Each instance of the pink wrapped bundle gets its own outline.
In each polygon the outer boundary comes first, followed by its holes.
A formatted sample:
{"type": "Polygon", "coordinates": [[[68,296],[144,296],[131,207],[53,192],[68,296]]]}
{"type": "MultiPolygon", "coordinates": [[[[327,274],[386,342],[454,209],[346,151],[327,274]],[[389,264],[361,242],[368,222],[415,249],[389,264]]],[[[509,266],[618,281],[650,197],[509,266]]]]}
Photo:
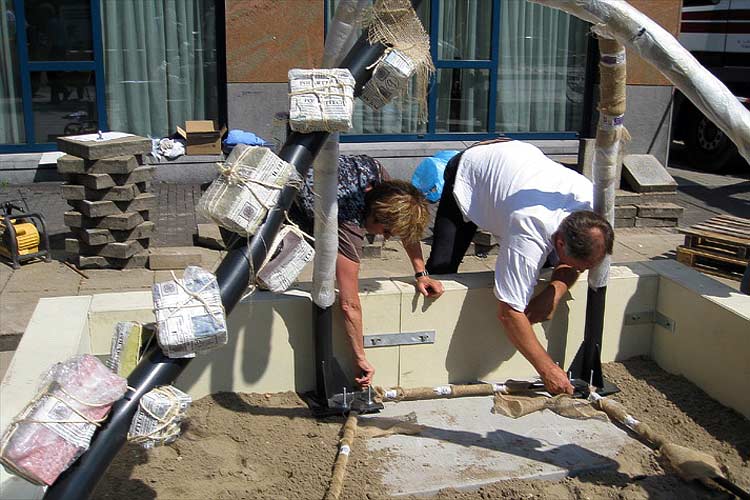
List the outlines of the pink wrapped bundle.
{"type": "Polygon", "coordinates": [[[81,355],[72,358],[65,362],[55,364],[47,373],[42,382],[40,392],[24,409],[7,429],[0,443],[0,462],[11,472],[35,483],[51,485],[61,473],[88,449],[91,438],[100,422],[104,420],[114,402],[122,397],[127,389],[127,381],[110,371],[95,356],[81,355]]]}

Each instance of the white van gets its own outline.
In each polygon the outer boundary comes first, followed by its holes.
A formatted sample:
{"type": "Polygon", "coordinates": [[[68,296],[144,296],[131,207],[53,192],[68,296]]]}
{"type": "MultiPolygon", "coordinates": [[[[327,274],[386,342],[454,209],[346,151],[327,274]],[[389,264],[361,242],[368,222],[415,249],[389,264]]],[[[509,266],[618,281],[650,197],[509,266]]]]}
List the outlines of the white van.
{"type": "MultiPolygon", "coordinates": [[[[750,0],[683,0],[680,41],[700,62],[723,82],[746,107],[750,108],[750,0]]],[[[694,166],[706,171],[720,171],[739,156],[735,146],[715,125],[702,115],[680,92],[676,90],[673,117],[673,138],[684,142],[689,152],[689,157],[694,166]]]]}

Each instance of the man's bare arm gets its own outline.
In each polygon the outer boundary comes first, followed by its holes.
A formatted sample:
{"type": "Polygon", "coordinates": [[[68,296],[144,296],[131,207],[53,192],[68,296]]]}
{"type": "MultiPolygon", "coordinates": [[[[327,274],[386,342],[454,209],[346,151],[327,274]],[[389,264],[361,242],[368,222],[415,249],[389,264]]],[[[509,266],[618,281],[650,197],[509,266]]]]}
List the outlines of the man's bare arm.
{"type": "Polygon", "coordinates": [[[517,311],[501,300],[498,304],[498,318],[511,342],[533,366],[542,378],[548,391],[553,394],[565,393],[572,394],[573,388],[563,370],[557,366],[537,339],[534,333],[528,318],[524,312],[517,311]]]}

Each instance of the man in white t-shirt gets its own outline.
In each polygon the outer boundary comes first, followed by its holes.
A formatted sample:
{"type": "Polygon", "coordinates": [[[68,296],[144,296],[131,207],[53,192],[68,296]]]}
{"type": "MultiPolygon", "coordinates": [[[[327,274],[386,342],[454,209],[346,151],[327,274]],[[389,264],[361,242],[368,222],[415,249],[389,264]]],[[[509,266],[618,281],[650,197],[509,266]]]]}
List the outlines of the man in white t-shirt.
{"type": "Polygon", "coordinates": [[[431,255],[425,267],[430,274],[455,273],[478,227],[496,236],[499,243],[495,272],[494,293],[498,300],[498,318],[510,340],[533,365],[551,393],[572,393],[573,388],[563,370],[555,364],[535,336],[531,324],[551,318],[559,301],[581,272],[596,266],[612,251],[614,234],[607,220],[592,212],[593,186],[585,177],[549,159],[535,146],[523,142],[501,139],[472,147],[452,159],[446,167],[444,187],[436,217],[431,255]],[[539,275],[546,262],[554,268],[550,283],[542,292],[532,298],[539,275]]]}

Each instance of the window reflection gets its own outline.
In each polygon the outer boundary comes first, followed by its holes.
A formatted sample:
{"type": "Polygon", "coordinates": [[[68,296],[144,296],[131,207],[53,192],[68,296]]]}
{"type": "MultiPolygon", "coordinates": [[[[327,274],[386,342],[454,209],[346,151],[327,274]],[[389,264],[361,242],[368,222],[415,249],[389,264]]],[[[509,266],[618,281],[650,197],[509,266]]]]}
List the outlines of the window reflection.
{"type": "Polygon", "coordinates": [[[451,68],[447,69],[439,69],[437,73],[437,84],[438,98],[436,132],[486,132],[488,123],[487,118],[489,91],[489,70],[481,69],[462,69],[451,68]]]}
{"type": "Polygon", "coordinates": [[[32,81],[36,81],[36,87],[32,102],[36,143],[53,142],[58,136],[95,132],[99,129],[96,105],[95,79],[93,72],[50,72],[32,72],[32,81]]]}
{"type": "Polygon", "coordinates": [[[29,57],[30,61],[64,61],[93,60],[92,43],[90,0],[58,0],[56,1],[27,1],[25,8],[29,57]]]}
{"type": "Polygon", "coordinates": [[[438,44],[438,58],[442,60],[490,60],[492,8],[492,0],[454,0],[453,2],[440,2],[438,44]]]}
{"type": "Polygon", "coordinates": [[[551,8],[526,2],[502,2],[500,36],[500,57],[498,67],[496,115],[496,131],[501,132],[551,132],[580,130],[581,124],[585,83],[586,51],[588,24],[572,16],[551,8]]]}

